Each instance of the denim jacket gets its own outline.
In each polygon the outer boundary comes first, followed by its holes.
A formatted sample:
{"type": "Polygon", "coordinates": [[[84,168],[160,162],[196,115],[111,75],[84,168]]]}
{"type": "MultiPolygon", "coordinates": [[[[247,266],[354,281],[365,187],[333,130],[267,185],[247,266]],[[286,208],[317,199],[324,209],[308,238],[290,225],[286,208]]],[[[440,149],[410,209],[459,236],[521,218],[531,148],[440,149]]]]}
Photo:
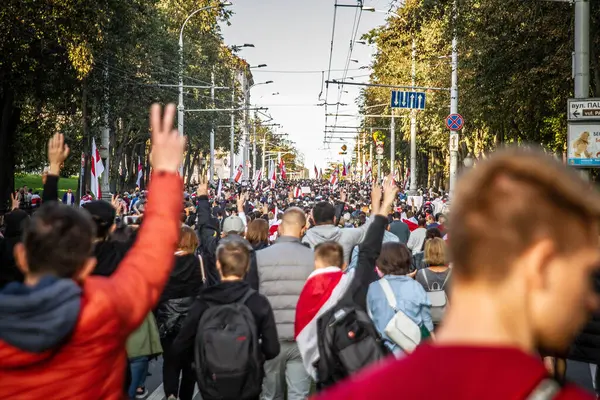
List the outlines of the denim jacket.
{"type": "MultiPolygon", "coordinates": [[[[431,305],[423,288],[420,284],[410,277],[401,275],[386,275],[381,279],[386,279],[389,283],[395,295],[398,310],[403,312],[419,326],[424,325],[429,331],[433,331],[433,325],[430,312],[431,305]]],[[[370,284],[367,295],[367,304],[368,312],[372,319],[377,329],[385,340],[387,346],[393,351],[399,350],[399,347],[393,342],[389,338],[384,332],[386,326],[396,313],[390,306],[378,281],[370,284]]]]}

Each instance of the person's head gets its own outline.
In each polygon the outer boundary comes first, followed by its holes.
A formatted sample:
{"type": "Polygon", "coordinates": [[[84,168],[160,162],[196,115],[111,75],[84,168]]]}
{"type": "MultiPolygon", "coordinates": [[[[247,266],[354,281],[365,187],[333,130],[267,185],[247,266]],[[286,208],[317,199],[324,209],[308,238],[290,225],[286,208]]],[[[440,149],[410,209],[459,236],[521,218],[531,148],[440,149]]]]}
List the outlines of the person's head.
{"type": "Polygon", "coordinates": [[[284,236],[289,236],[297,238],[301,238],[306,230],[306,218],[305,214],[302,209],[297,207],[293,207],[286,210],[283,214],[281,222],[278,229],[279,235],[284,236]]]}
{"type": "Polygon", "coordinates": [[[72,189],[69,188],[67,191],[67,193],[72,194],[72,189]]]}
{"type": "Polygon", "coordinates": [[[393,219],[396,220],[400,220],[401,218],[401,213],[397,212],[394,212],[393,215],[393,219]]]}
{"type": "Polygon", "coordinates": [[[409,210],[409,211],[406,212],[407,218],[409,218],[409,219],[413,217],[414,217],[414,213],[413,212],[409,210]]]}
{"type": "Polygon", "coordinates": [[[313,209],[312,214],[313,220],[316,225],[320,225],[335,224],[335,208],[331,203],[323,201],[316,204],[313,209]]]}
{"type": "MultiPolygon", "coordinates": [[[[519,328],[521,337],[525,336],[530,348],[537,347],[552,351],[564,350],[598,304],[598,299],[593,290],[593,281],[600,263],[598,248],[598,221],[600,214],[600,196],[572,170],[568,170],[550,157],[536,151],[515,148],[498,152],[468,171],[458,183],[452,201],[449,248],[450,260],[453,265],[453,295],[455,299],[477,296],[488,299],[489,305],[498,304],[498,309],[505,311],[495,317],[507,319],[502,322],[519,328]]],[[[459,313],[462,306],[455,300],[452,312],[459,313]]],[[[465,315],[472,310],[464,310],[465,315]]]]}
{"type": "Polygon", "coordinates": [[[425,220],[426,220],[426,224],[433,224],[435,221],[434,217],[432,216],[434,215],[428,214],[427,213],[425,220]]]}
{"type": "Polygon", "coordinates": [[[421,217],[417,220],[418,224],[418,227],[425,227],[427,223],[426,219],[421,217]]]}
{"type": "Polygon", "coordinates": [[[382,245],[380,254],[376,262],[376,265],[380,272],[386,275],[405,275],[409,273],[412,262],[412,254],[405,244],[395,242],[387,242],[382,245]]]}
{"type": "Polygon", "coordinates": [[[51,275],[61,278],[69,278],[81,281],[91,273],[96,264],[96,260],[92,255],[95,226],[89,214],[83,211],[55,202],[49,202],[41,207],[26,223],[23,235],[23,241],[15,246],[14,252],[17,264],[26,277],[26,283],[35,284],[42,275],[51,275]]]}
{"type": "Polygon", "coordinates": [[[436,237],[429,240],[425,242],[424,253],[424,260],[427,265],[432,266],[442,266],[446,265],[448,261],[446,254],[446,244],[444,240],[436,237]]]}
{"type": "Polygon", "coordinates": [[[108,202],[100,200],[96,200],[85,204],[81,207],[91,215],[92,219],[96,226],[96,239],[106,239],[116,227],[115,223],[116,211],[114,207],[108,202]]]}
{"type": "Polygon", "coordinates": [[[268,243],[269,231],[269,226],[268,222],[263,219],[255,219],[249,223],[246,234],[246,238],[250,244],[254,246],[263,243],[268,243]]]}
{"type": "Polygon", "coordinates": [[[237,216],[229,216],[223,221],[222,236],[224,237],[232,234],[243,235],[245,227],[241,218],[237,216]]]}
{"type": "Polygon", "coordinates": [[[447,220],[446,216],[444,214],[440,213],[439,212],[436,216],[436,220],[438,224],[443,225],[445,225],[447,220]]]}
{"type": "Polygon", "coordinates": [[[314,248],[315,269],[320,269],[330,267],[338,267],[345,270],[346,264],[344,258],[343,247],[337,242],[331,241],[327,241],[319,244],[314,248]]]}
{"type": "Polygon", "coordinates": [[[180,237],[178,246],[178,250],[187,254],[193,254],[199,245],[199,240],[197,235],[195,231],[190,227],[186,225],[182,225],[180,232],[180,237]]]}
{"type": "Polygon", "coordinates": [[[219,244],[216,254],[216,266],[222,278],[229,280],[235,280],[242,279],[249,269],[250,257],[250,252],[247,246],[240,240],[229,240],[224,243],[219,244]]]}

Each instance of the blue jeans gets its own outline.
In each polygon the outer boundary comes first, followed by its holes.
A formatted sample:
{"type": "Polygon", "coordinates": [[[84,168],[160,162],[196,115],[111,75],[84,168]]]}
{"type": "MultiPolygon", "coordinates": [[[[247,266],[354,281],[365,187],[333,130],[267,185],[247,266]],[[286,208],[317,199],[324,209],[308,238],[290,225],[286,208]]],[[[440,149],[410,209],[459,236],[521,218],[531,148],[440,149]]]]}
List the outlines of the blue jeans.
{"type": "Polygon", "coordinates": [[[132,379],[129,387],[128,394],[131,399],[135,399],[136,393],[137,388],[144,386],[148,371],[149,361],[149,357],[145,356],[141,356],[139,357],[132,358],[129,360],[129,364],[131,371],[132,379]]]}

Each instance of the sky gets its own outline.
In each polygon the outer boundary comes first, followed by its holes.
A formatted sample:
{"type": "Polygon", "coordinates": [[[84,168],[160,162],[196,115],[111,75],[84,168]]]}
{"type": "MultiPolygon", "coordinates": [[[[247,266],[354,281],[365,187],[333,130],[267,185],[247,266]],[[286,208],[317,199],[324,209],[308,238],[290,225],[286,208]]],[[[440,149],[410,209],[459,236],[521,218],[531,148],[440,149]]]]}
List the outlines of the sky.
{"type": "MultiPolygon", "coordinates": [[[[255,84],[272,80],[273,84],[256,86],[251,92],[251,103],[263,107],[269,107],[268,112],[282,128],[278,128],[278,133],[287,133],[305,159],[305,165],[312,174],[313,164],[320,168],[325,168],[328,160],[350,161],[351,155],[339,156],[343,142],[332,143],[330,150],[325,150],[323,143],[325,123],[325,107],[315,105],[324,102],[325,88],[321,71],[325,71],[325,79],[328,73],[335,0],[232,0],[230,26],[223,25],[222,30],[225,42],[229,46],[247,43],[255,44],[255,48],[244,48],[238,54],[252,66],[267,64],[266,68],[252,69],[255,84]],[[323,97],[319,100],[320,91],[323,90],[323,97]],[[291,71],[304,71],[307,73],[296,73],[291,71]]],[[[358,61],[347,62],[357,8],[338,7],[337,11],[333,53],[331,64],[331,79],[342,79],[348,63],[347,77],[354,77],[353,82],[368,82],[369,69],[358,69],[362,66],[369,66],[375,49],[369,45],[355,44],[350,59],[358,61]]],[[[355,41],[372,29],[385,23],[386,14],[364,11],[360,17],[355,41]]],[[[360,86],[344,86],[340,101],[339,113],[357,115],[356,101],[360,90],[360,86]]],[[[379,10],[389,10],[390,0],[364,0],[364,6],[374,7],[379,10]]],[[[358,126],[361,120],[356,117],[338,117],[337,126],[358,126]]],[[[327,100],[329,104],[338,102],[338,85],[330,85],[327,100]]],[[[357,5],[357,0],[338,0],[338,4],[357,5]]],[[[329,106],[328,113],[335,113],[337,106],[329,106]]],[[[346,139],[347,146],[352,150],[353,140],[346,139]]],[[[333,125],[335,119],[330,117],[327,125],[333,125]]]]}

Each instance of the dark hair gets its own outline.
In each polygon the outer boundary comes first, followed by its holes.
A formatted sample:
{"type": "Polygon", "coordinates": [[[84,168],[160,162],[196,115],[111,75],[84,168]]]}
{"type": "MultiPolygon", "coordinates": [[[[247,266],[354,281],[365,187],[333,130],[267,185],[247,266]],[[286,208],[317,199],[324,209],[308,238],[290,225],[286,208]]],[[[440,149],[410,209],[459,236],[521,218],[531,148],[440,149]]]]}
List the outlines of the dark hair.
{"type": "Polygon", "coordinates": [[[412,255],[410,250],[404,244],[396,242],[387,242],[382,245],[380,254],[376,262],[378,268],[384,275],[405,275],[409,273],[412,262],[412,255]]]}
{"type": "Polygon", "coordinates": [[[221,244],[218,246],[216,255],[221,267],[221,273],[224,277],[231,276],[235,276],[241,278],[243,278],[249,269],[250,253],[245,243],[239,240],[232,240],[221,244]]]}
{"type": "Polygon", "coordinates": [[[329,224],[334,222],[335,214],[335,207],[328,202],[318,202],[313,209],[313,218],[316,225],[325,224],[329,224]]]}
{"type": "Polygon", "coordinates": [[[95,225],[87,212],[55,202],[49,202],[41,206],[26,225],[23,237],[23,243],[25,248],[29,270],[36,275],[46,273],[53,274],[61,278],[72,278],[82,267],[87,258],[91,256],[93,248],[93,240],[95,236],[95,225]]]}
{"type": "Polygon", "coordinates": [[[426,223],[426,219],[421,217],[418,220],[418,226],[421,227],[425,227],[426,223]]]}
{"type": "Polygon", "coordinates": [[[255,246],[261,243],[268,243],[269,231],[269,226],[268,222],[263,219],[256,219],[249,223],[247,227],[247,231],[245,237],[251,245],[255,246]]]}
{"type": "Polygon", "coordinates": [[[396,212],[393,213],[393,219],[397,219],[397,220],[401,219],[401,213],[396,211],[396,212]]]}
{"type": "Polygon", "coordinates": [[[314,248],[314,253],[315,259],[319,259],[323,260],[326,265],[330,266],[334,266],[342,268],[344,263],[344,255],[342,246],[337,242],[331,241],[327,241],[319,244],[314,248]]]}

